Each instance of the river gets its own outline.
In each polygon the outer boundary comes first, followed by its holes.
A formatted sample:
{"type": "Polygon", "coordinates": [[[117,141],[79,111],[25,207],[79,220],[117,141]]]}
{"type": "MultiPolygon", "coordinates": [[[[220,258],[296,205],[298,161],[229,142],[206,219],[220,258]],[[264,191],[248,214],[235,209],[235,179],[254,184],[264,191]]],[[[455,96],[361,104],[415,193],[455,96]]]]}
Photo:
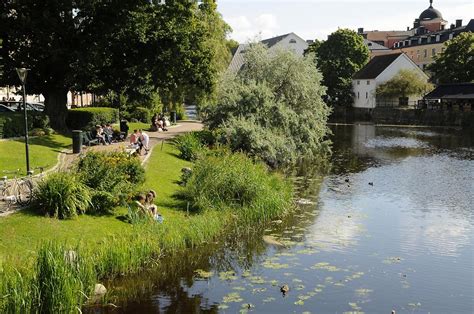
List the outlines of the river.
{"type": "Polygon", "coordinates": [[[283,221],[277,221],[263,228],[236,235],[168,260],[154,270],[136,277],[114,282],[112,293],[117,299],[111,299],[119,308],[104,308],[93,312],[137,313],[392,313],[474,313],[474,146],[472,133],[442,129],[387,127],[376,127],[372,125],[332,126],[334,149],[329,173],[322,177],[309,166],[294,180],[299,188],[299,209],[283,221]],[[285,285],[290,290],[284,294],[279,291],[285,285]]]}

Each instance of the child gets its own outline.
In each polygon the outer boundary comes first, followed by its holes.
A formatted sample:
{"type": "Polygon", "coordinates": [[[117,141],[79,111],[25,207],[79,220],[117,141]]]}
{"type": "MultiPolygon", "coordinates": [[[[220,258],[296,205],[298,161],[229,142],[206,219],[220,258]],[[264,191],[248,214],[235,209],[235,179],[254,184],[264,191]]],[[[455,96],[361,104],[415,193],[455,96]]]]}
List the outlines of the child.
{"type": "Polygon", "coordinates": [[[153,219],[158,222],[161,223],[163,222],[163,218],[159,212],[158,214],[158,209],[156,205],[154,204],[154,200],[156,197],[156,192],[152,190],[151,190],[147,193],[146,198],[145,205],[148,210],[148,211],[153,219]]]}

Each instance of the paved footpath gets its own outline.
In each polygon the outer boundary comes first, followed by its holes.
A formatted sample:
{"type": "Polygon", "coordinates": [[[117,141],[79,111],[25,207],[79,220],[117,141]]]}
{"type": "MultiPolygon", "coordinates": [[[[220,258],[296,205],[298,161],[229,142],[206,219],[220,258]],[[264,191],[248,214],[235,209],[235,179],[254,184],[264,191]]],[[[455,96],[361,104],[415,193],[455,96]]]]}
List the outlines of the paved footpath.
{"type": "MultiPolygon", "coordinates": [[[[143,152],[140,157],[143,163],[145,163],[156,145],[161,145],[162,142],[173,138],[181,134],[187,133],[189,132],[202,130],[203,126],[199,121],[180,121],[177,125],[169,127],[167,132],[146,132],[150,138],[150,151],[146,156],[143,152]]],[[[46,172],[47,173],[70,170],[74,165],[80,155],[71,153],[73,152],[71,150],[61,152],[58,158],[58,162],[56,166],[46,172]]],[[[100,145],[88,147],[83,149],[83,153],[86,153],[90,151],[122,151],[129,145],[128,138],[127,141],[108,145],[100,145]]],[[[8,210],[5,208],[6,204],[0,201],[0,217],[6,216],[18,210],[18,206],[12,206],[8,210]]]]}

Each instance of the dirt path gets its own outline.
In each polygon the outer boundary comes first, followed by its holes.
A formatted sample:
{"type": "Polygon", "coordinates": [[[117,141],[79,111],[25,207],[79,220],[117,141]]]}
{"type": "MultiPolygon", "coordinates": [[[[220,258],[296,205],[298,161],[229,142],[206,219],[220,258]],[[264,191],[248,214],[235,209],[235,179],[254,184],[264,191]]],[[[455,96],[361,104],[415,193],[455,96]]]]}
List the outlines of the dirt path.
{"type": "MultiPolygon", "coordinates": [[[[146,132],[150,138],[150,152],[146,155],[143,154],[139,157],[142,159],[142,163],[145,163],[151,154],[154,147],[163,142],[185,133],[202,130],[203,124],[197,121],[181,121],[177,125],[170,127],[167,132],[146,132]]],[[[72,150],[60,152],[58,158],[58,162],[56,166],[46,172],[47,173],[70,170],[81,155],[72,153],[72,150]]],[[[128,138],[127,141],[104,146],[105,145],[100,145],[84,148],[82,154],[92,151],[122,151],[129,145],[128,138]]],[[[6,208],[6,204],[0,201],[0,217],[6,216],[20,209],[18,206],[13,205],[9,208],[6,208]]]]}

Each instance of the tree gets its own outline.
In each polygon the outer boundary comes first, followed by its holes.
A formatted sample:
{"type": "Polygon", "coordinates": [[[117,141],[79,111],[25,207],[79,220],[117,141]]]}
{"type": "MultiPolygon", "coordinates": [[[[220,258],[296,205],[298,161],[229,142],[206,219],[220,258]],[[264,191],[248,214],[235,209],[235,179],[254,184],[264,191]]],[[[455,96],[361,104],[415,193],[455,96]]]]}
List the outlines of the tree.
{"type": "Polygon", "coordinates": [[[426,77],[424,77],[414,70],[400,70],[393,78],[386,82],[378,86],[376,92],[377,97],[386,99],[395,98],[406,98],[410,96],[419,96],[424,95],[433,89],[432,84],[428,83],[426,77]]]}
{"type": "Polygon", "coordinates": [[[0,84],[18,85],[14,67],[26,67],[31,70],[27,83],[27,91],[45,95],[46,112],[49,116],[53,127],[64,130],[67,112],[66,95],[69,90],[93,91],[100,94],[114,93],[119,100],[123,95],[130,100],[153,96],[157,91],[170,99],[184,99],[185,95],[198,91],[203,94],[212,92],[215,88],[218,66],[213,64],[218,55],[211,50],[217,46],[218,36],[213,36],[211,27],[203,27],[207,15],[215,12],[216,8],[209,5],[212,1],[205,1],[199,5],[195,1],[181,0],[167,1],[165,5],[154,4],[148,0],[4,0],[0,5],[3,13],[0,17],[0,36],[3,40],[1,55],[5,61],[5,74],[0,84]],[[213,44],[208,43],[208,38],[214,38],[213,44]]]}
{"type": "Polygon", "coordinates": [[[470,32],[465,32],[460,34],[456,37],[448,41],[444,45],[446,50],[435,56],[435,62],[428,66],[427,70],[433,74],[432,79],[439,83],[451,83],[474,82],[474,33],[470,32]]]}
{"type": "Polygon", "coordinates": [[[363,41],[363,37],[351,30],[347,29],[340,29],[330,35],[327,40],[321,43],[317,41],[309,48],[316,51],[316,60],[318,67],[323,75],[323,84],[328,88],[327,93],[327,100],[329,105],[340,105],[349,106],[353,103],[352,80],[354,74],[362,68],[366,64],[369,59],[369,50],[363,41]]]}
{"type": "Polygon", "coordinates": [[[223,131],[224,141],[229,143],[234,151],[244,151],[265,161],[273,167],[294,163],[299,159],[314,157],[327,148],[325,138],[327,131],[326,123],[330,110],[321,98],[325,95],[325,89],[320,83],[322,77],[314,63],[314,55],[309,55],[303,58],[287,50],[280,50],[269,52],[267,48],[261,44],[253,43],[245,54],[245,66],[237,73],[226,73],[219,85],[217,103],[205,109],[205,123],[212,130],[219,129],[223,131]]]}

